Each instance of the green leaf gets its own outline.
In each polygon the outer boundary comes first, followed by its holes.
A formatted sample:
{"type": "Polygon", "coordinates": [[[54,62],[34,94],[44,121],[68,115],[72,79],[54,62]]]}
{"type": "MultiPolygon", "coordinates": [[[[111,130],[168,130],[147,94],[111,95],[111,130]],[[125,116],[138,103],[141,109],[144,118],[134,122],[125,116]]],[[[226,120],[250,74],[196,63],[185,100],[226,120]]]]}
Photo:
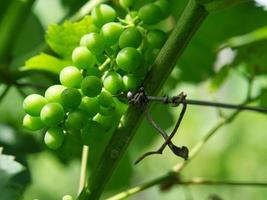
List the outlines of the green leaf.
{"type": "Polygon", "coordinates": [[[28,17],[23,27],[16,37],[17,37],[15,44],[12,50],[12,56],[18,60],[16,65],[22,65],[25,60],[25,54],[29,54],[34,49],[43,41],[43,37],[45,32],[40,22],[40,21],[35,14],[31,13],[28,17]],[[17,58],[20,57],[22,58],[17,58]]]}
{"type": "Polygon", "coordinates": [[[0,189],[1,193],[0,198],[2,200],[15,200],[20,199],[26,187],[29,183],[30,181],[30,177],[29,172],[23,165],[16,161],[14,156],[1,154],[3,153],[2,152],[3,148],[0,147],[0,189]]]}
{"type": "Polygon", "coordinates": [[[24,70],[39,70],[46,71],[58,74],[61,70],[63,68],[68,65],[71,65],[71,61],[63,60],[60,59],[50,55],[44,53],[40,53],[42,54],[33,57],[26,61],[25,66],[21,69],[24,70]]]}
{"type": "Polygon", "coordinates": [[[250,44],[262,41],[267,40],[267,26],[264,26],[249,33],[239,36],[234,37],[227,40],[227,41],[223,46],[229,47],[232,48],[240,48],[250,44]]]}
{"type": "Polygon", "coordinates": [[[84,18],[81,21],[74,23],[67,21],[62,25],[53,24],[48,27],[48,30],[45,38],[48,44],[54,52],[55,52],[60,56],[64,58],[69,57],[70,57],[73,50],[73,49],[79,45],[80,38],[85,34],[94,31],[98,29],[92,24],[91,16],[88,16],[84,18]]]}
{"type": "MultiPolygon", "coordinates": [[[[231,37],[244,34],[261,27],[266,26],[267,22],[266,20],[267,16],[267,12],[266,12],[260,8],[254,6],[254,2],[247,2],[249,3],[239,4],[235,6],[224,10],[225,11],[212,13],[210,15],[203,24],[198,31],[184,53],[178,64],[181,71],[181,80],[189,82],[197,83],[206,79],[214,75],[213,67],[216,59],[216,49],[226,40],[231,37]],[[244,27],[244,21],[246,24],[244,27]]],[[[175,10],[174,9],[173,14],[177,17],[179,16],[179,12],[174,14],[175,10]]],[[[180,1],[171,0],[175,3],[180,4],[180,1]]]]}
{"type": "Polygon", "coordinates": [[[267,40],[264,41],[252,43],[243,47],[238,49],[238,53],[232,65],[236,66],[244,63],[246,67],[245,72],[249,75],[257,75],[266,74],[267,72],[267,54],[266,50],[267,40]]]}
{"type": "Polygon", "coordinates": [[[2,154],[3,148],[0,148],[0,177],[1,183],[0,181],[0,186],[4,185],[9,179],[23,170],[24,168],[21,164],[16,161],[14,156],[2,154]]]}
{"type": "Polygon", "coordinates": [[[221,46],[224,47],[229,47],[235,50],[236,50],[237,54],[235,58],[232,63],[232,66],[242,65],[244,69],[242,69],[242,72],[248,75],[259,75],[265,73],[267,73],[267,54],[266,50],[267,40],[267,26],[262,27],[246,34],[230,38],[221,46]]]}

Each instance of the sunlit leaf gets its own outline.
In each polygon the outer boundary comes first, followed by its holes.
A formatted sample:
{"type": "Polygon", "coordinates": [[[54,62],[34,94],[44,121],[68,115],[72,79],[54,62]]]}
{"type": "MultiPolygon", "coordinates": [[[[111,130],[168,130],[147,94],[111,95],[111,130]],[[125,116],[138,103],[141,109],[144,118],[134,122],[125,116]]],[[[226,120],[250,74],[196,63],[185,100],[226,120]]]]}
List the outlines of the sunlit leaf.
{"type": "Polygon", "coordinates": [[[260,28],[246,34],[238,36],[228,39],[224,45],[223,46],[234,48],[240,48],[247,45],[251,45],[250,44],[262,41],[267,40],[267,26],[263,26],[265,27],[260,28]]]}
{"type": "Polygon", "coordinates": [[[48,44],[54,52],[55,52],[60,56],[64,58],[66,57],[70,57],[71,54],[74,48],[78,46],[81,36],[89,32],[96,30],[96,28],[92,23],[91,17],[87,16],[80,21],[74,23],[67,21],[62,25],[53,24],[48,27],[48,30],[45,38],[48,44]]]}
{"type": "Polygon", "coordinates": [[[38,70],[47,71],[58,74],[61,70],[63,68],[66,66],[71,64],[71,62],[66,60],[62,60],[53,56],[44,53],[40,53],[42,54],[33,57],[26,61],[25,66],[21,69],[24,70],[38,70]]]}

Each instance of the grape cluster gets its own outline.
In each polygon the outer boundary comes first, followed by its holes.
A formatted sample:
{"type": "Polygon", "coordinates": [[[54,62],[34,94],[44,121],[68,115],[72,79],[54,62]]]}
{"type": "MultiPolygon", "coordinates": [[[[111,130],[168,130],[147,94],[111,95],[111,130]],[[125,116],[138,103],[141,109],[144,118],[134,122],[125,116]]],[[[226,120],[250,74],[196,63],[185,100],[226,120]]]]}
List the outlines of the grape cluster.
{"type": "Polygon", "coordinates": [[[33,131],[38,130],[43,128],[47,129],[44,139],[46,145],[52,149],[57,149],[62,145],[65,135],[74,132],[81,134],[82,142],[88,144],[92,133],[102,134],[112,126],[115,122],[115,115],[122,114],[119,109],[122,103],[115,96],[120,93],[135,90],[139,86],[149,70],[149,66],[167,39],[167,34],[153,25],[168,17],[168,0],[158,0],[144,5],[136,9],[134,0],[119,0],[120,5],[126,10],[126,14],[124,18],[118,17],[116,11],[110,6],[106,4],[101,4],[94,8],[91,13],[92,20],[96,28],[97,32],[91,32],[83,36],[80,40],[80,45],[73,50],[72,55],[72,66],[67,66],[60,71],[59,78],[61,84],[50,86],[46,91],[44,96],[37,94],[32,94],[26,97],[23,103],[23,107],[26,113],[23,122],[23,126],[33,131]]]}

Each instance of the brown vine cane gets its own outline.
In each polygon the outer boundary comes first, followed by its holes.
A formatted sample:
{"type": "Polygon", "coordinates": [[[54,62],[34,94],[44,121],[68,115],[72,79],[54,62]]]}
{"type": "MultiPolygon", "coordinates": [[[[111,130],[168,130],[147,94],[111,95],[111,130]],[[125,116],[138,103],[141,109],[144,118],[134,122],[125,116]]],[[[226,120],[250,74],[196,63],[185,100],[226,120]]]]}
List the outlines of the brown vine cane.
{"type": "Polygon", "coordinates": [[[171,141],[178,129],[180,125],[186,111],[187,106],[185,100],[186,96],[183,92],[176,96],[170,99],[166,96],[164,101],[163,103],[167,104],[171,104],[176,107],[182,104],[182,109],[179,116],[178,120],[173,130],[169,136],[156,122],[155,122],[150,114],[148,109],[147,104],[150,100],[152,100],[150,96],[147,96],[145,92],[143,87],[142,87],[137,91],[139,92],[134,93],[128,92],[127,96],[129,103],[130,104],[143,107],[145,111],[146,117],[149,123],[161,134],[165,141],[161,147],[157,150],[155,151],[151,151],[144,154],[139,158],[136,160],[135,164],[137,164],[141,161],[148,156],[155,154],[162,154],[166,146],[168,146],[174,154],[187,160],[189,151],[187,147],[183,146],[179,147],[175,145],[171,141]]]}

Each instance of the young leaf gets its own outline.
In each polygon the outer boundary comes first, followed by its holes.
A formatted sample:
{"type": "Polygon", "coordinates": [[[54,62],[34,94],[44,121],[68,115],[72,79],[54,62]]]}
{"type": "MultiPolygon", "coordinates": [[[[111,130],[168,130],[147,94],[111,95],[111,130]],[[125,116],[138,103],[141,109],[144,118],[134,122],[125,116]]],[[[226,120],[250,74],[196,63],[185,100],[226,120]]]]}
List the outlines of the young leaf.
{"type": "Polygon", "coordinates": [[[63,58],[70,57],[71,53],[72,53],[73,49],[79,45],[80,38],[85,34],[93,31],[97,29],[92,23],[92,20],[90,16],[87,16],[80,21],[74,23],[67,21],[62,25],[53,24],[48,27],[48,30],[45,37],[46,41],[53,51],[63,58]]]}
{"type": "Polygon", "coordinates": [[[40,53],[42,54],[33,57],[26,61],[25,66],[21,69],[24,70],[38,70],[47,71],[58,74],[61,70],[63,68],[66,66],[71,64],[71,61],[63,60],[60,59],[50,55],[44,53],[40,53]]]}

